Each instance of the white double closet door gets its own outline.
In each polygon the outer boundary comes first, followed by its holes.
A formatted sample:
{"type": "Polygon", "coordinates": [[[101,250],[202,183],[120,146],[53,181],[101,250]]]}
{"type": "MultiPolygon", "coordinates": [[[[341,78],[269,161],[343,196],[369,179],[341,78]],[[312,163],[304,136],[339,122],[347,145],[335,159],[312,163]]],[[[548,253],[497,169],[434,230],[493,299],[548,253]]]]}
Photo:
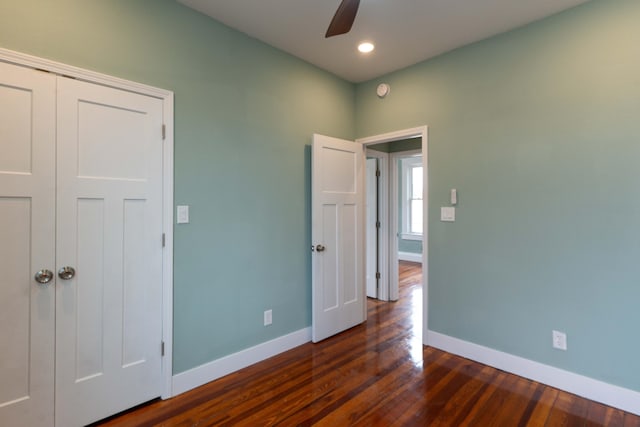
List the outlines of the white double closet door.
{"type": "Polygon", "coordinates": [[[162,285],[162,103],[160,99],[59,76],[27,68],[0,62],[0,424],[10,426],[73,426],[87,424],[161,395],[162,285]],[[70,270],[57,274],[65,266],[76,271],[72,278],[70,270]]]}

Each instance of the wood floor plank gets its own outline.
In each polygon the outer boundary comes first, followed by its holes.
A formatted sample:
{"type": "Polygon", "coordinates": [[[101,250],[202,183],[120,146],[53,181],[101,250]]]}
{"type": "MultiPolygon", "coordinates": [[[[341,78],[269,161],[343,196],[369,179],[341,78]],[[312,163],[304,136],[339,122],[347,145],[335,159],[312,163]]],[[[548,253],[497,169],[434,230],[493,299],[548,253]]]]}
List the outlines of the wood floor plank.
{"type": "Polygon", "coordinates": [[[520,427],[529,426],[545,426],[557,397],[559,391],[556,389],[542,385],[538,386],[542,388],[542,393],[533,397],[529,405],[532,409],[528,420],[524,415],[519,424],[520,427]]]}
{"type": "Polygon", "coordinates": [[[596,402],[589,402],[585,425],[585,427],[592,427],[603,426],[620,427],[624,427],[624,415],[623,411],[613,408],[604,405],[596,402]]]}
{"type": "Polygon", "coordinates": [[[230,426],[326,426],[330,427],[449,426],[605,426],[640,427],[640,417],[578,397],[538,383],[429,347],[422,346],[421,315],[422,311],[421,264],[400,262],[400,298],[396,303],[368,299],[368,320],[363,324],[316,344],[308,343],[168,400],[158,400],[94,424],[98,426],[138,427],[155,426],[177,427],[230,426]]]}
{"type": "Polygon", "coordinates": [[[625,413],[624,420],[624,427],[640,427],[640,416],[628,413],[625,413]]]}
{"type": "Polygon", "coordinates": [[[556,427],[571,426],[583,426],[586,422],[586,417],[588,406],[590,402],[575,395],[561,391],[559,391],[557,398],[547,420],[547,425],[556,427]]]}
{"type": "Polygon", "coordinates": [[[486,387],[487,383],[492,381],[498,373],[495,369],[485,366],[479,366],[471,365],[461,374],[467,377],[467,381],[447,399],[440,413],[433,419],[429,420],[429,425],[435,427],[441,426],[446,427],[452,425],[452,422],[459,425],[469,412],[486,387]]]}

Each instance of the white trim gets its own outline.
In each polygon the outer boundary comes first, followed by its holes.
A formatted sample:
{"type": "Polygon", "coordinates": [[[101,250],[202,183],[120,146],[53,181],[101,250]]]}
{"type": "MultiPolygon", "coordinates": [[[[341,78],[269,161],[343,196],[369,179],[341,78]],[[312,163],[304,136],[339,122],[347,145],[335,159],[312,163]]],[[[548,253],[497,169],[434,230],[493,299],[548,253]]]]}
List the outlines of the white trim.
{"type": "Polygon", "coordinates": [[[433,331],[427,331],[430,346],[524,377],[577,395],[610,406],[635,414],[640,416],[640,392],[610,384],[605,382],[517,356],[492,349],[433,331]]]}
{"type": "Polygon", "coordinates": [[[409,202],[418,199],[413,199],[413,177],[412,172],[413,168],[422,167],[422,160],[420,155],[416,154],[415,156],[397,156],[400,160],[401,175],[401,207],[400,212],[402,216],[401,227],[402,236],[410,236],[406,239],[415,240],[421,240],[421,233],[415,233],[411,231],[412,221],[412,210],[409,202]]]}
{"type": "Polygon", "coordinates": [[[163,148],[163,230],[165,237],[165,245],[163,253],[163,339],[165,352],[162,359],[163,383],[162,399],[172,398],[173,356],[173,246],[174,198],[174,97],[172,91],[164,99],[164,106],[163,110],[165,129],[165,137],[163,148]]]}
{"type": "MultiPolygon", "coordinates": [[[[355,141],[365,145],[369,145],[395,141],[416,137],[420,137],[422,144],[422,158],[424,170],[423,175],[423,237],[422,235],[423,246],[422,263],[424,272],[428,271],[428,164],[428,126],[421,126],[358,139],[355,141]]],[[[390,280],[389,299],[394,300],[398,300],[398,286],[397,282],[398,278],[397,237],[397,218],[393,217],[393,208],[390,213],[389,254],[389,274],[390,280]],[[395,277],[396,283],[391,282],[395,277]],[[395,233],[393,230],[395,223],[395,233]]],[[[427,345],[428,315],[428,274],[422,274],[423,286],[423,344],[427,345]]],[[[391,161],[391,179],[393,179],[394,172],[393,171],[395,162],[391,161]]],[[[393,189],[393,185],[390,189],[390,196],[393,189]]],[[[390,200],[396,200],[391,195],[390,200]]]]}
{"type": "Polygon", "coordinates": [[[402,240],[406,240],[421,241],[422,239],[422,234],[410,233],[402,233],[401,232],[400,237],[402,240]]]}
{"type": "Polygon", "coordinates": [[[44,70],[61,75],[75,78],[79,80],[125,90],[158,98],[164,99],[168,96],[172,96],[173,92],[131,81],[84,69],[42,58],[2,48],[0,48],[0,61],[11,63],[22,66],[44,70]]]}
{"type": "Polygon", "coordinates": [[[365,153],[367,157],[373,157],[379,159],[379,166],[380,174],[378,199],[380,228],[379,237],[379,269],[380,275],[377,299],[384,301],[389,301],[389,212],[388,208],[389,204],[389,154],[365,148],[365,153]]]}
{"type": "Polygon", "coordinates": [[[413,262],[422,263],[422,253],[400,252],[398,252],[398,259],[402,261],[408,261],[413,262]]]}
{"type": "Polygon", "coordinates": [[[390,261],[391,278],[390,283],[390,295],[393,301],[399,300],[399,268],[398,264],[399,258],[399,243],[398,239],[399,229],[398,225],[399,221],[399,209],[398,205],[399,193],[399,185],[398,178],[399,174],[398,161],[398,157],[392,152],[390,159],[390,200],[393,200],[389,207],[390,215],[390,226],[389,231],[390,245],[389,249],[391,254],[389,261],[390,261]]]}
{"type": "Polygon", "coordinates": [[[356,139],[356,141],[364,145],[369,145],[378,144],[413,138],[414,137],[420,137],[425,138],[427,134],[427,126],[420,126],[418,127],[410,128],[406,129],[368,137],[356,139]]]}
{"type": "Polygon", "coordinates": [[[170,91],[83,69],[65,64],[6,49],[0,47],[0,61],[25,67],[34,68],[69,77],[91,83],[136,93],[157,98],[163,100],[163,121],[166,128],[163,146],[163,232],[165,236],[165,247],[163,253],[163,277],[162,338],[165,344],[165,355],[162,359],[162,378],[163,382],[161,398],[165,399],[171,397],[172,384],[172,377],[173,297],[173,193],[174,171],[174,94],[170,91]]]}
{"type": "Polygon", "coordinates": [[[173,388],[172,392],[174,396],[188,391],[229,374],[311,341],[311,328],[305,328],[289,334],[221,358],[194,368],[176,375],[173,378],[173,388]]]}

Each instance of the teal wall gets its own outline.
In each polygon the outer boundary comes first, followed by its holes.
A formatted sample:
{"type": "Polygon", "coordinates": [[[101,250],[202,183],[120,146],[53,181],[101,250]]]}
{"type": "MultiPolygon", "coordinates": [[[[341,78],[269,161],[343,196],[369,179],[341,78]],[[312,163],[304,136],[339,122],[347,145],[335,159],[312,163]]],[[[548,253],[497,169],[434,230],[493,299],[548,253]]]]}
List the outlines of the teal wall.
{"type": "Polygon", "coordinates": [[[422,242],[419,240],[412,240],[404,239],[400,238],[398,242],[398,248],[399,252],[404,252],[418,254],[422,254],[422,242]]]}
{"type": "Polygon", "coordinates": [[[357,137],[364,137],[421,125],[429,125],[429,329],[445,334],[635,390],[640,390],[640,370],[636,369],[640,346],[637,331],[640,324],[640,23],[640,2],[636,0],[594,1],[526,27],[457,50],[357,87],[357,137]],[[456,223],[439,222],[439,206],[447,206],[449,188],[459,189],[456,223]],[[568,351],[562,352],[551,348],[551,329],[568,333],[568,351]],[[383,81],[391,84],[392,94],[384,99],[377,98],[374,87],[383,81]]]}
{"type": "Polygon", "coordinates": [[[0,46],[174,91],[175,95],[175,203],[191,205],[191,224],[175,226],[174,279],[174,372],[177,373],[310,325],[310,151],[311,135],[315,132],[346,138],[354,138],[355,86],[226,27],[171,0],[47,1],[25,0],[0,0],[0,46]],[[263,310],[273,308],[273,326],[263,327],[263,310]]]}

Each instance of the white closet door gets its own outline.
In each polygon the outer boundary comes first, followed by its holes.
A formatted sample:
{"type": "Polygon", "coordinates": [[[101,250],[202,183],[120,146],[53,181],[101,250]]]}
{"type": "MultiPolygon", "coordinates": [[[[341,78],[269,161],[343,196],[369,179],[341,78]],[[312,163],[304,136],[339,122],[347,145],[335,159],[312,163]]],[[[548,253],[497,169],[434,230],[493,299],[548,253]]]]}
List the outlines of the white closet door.
{"type": "Polygon", "coordinates": [[[65,78],[58,78],[57,175],[57,268],[72,267],[76,275],[67,280],[58,279],[56,314],[56,426],[85,425],[161,395],[162,217],[162,100],[65,78]]]}
{"type": "Polygon", "coordinates": [[[54,173],[55,151],[55,77],[49,74],[0,62],[0,425],[53,425],[54,334],[54,296],[55,277],[45,284],[38,283],[33,276],[41,269],[55,270],[54,245],[55,177],[54,173]]]}

